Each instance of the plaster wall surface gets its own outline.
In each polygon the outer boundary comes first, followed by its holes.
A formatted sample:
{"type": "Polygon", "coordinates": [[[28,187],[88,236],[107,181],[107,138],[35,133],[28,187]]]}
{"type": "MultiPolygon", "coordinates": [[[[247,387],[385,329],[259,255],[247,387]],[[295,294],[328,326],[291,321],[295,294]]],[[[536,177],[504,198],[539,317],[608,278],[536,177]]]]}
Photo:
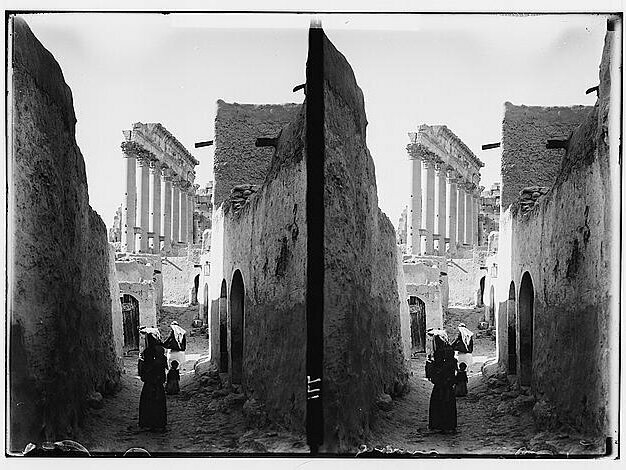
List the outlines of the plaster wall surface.
{"type": "Polygon", "coordinates": [[[525,187],[534,186],[550,187],[555,181],[561,165],[563,149],[546,149],[547,139],[567,139],[571,133],[583,120],[590,110],[590,106],[549,107],[517,105],[507,102],[505,106],[505,113],[502,131],[502,160],[501,173],[502,183],[501,204],[503,210],[519,199],[519,191],[525,187]]]}
{"type": "Polygon", "coordinates": [[[109,284],[110,290],[113,340],[116,353],[119,361],[120,367],[123,371],[123,346],[124,342],[123,331],[123,321],[120,298],[119,281],[116,268],[115,255],[115,247],[109,242],[109,284]]]}
{"type": "Polygon", "coordinates": [[[197,275],[201,274],[201,268],[195,266],[198,264],[194,258],[190,256],[165,257],[161,264],[161,275],[163,286],[163,295],[162,300],[164,304],[176,304],[181,305],[190,303],[194,286],[194,280],[197,275]]]}
{"type": "Polygon", "coordinates": [[[443,327],[443,314],[444,308],[443,301],[442,284],[440,274],[440,266],[422,263],[420,263],[402,265],[407,296],[417,296],[424,302],[426,310],[426,328],[443,327]]]}
{"type": "Polygon", "coordinates": [[[216,208],[229,197],[232,187],[241,184],[261,185],[264,181],[272,159],[273,147],[255,147],[256,139],[260,137],[276,137],[283,127],[294,120],[300,111],[301,105],[292,103],[281,105],[268,104],[264,105],[228,103],[218,99],[215,124],[214,181],[214,194],[213,203],[216,208]],[[232,158],[237,154],[242,158],[232,158]]]}
{"type": "Polygon", "coordinates": [[[366,145],[366,120],[363,96],[349,63],[325,36],[323,40],[325,139],[324,184],[324,394],[323,402],[325,450],[345,450],[359,444],[367,433],[376,411],[375,401],[382,392],[396,397],[407,389],[408,373],[401,331],[401,304],[398,293],[396,234],[392,224],[378,206],[374,164],[366,145]]]}
{"type": "Polygon", "coordinates": [[[560,419],[587,430],[613,435],[616,430],[615,409],[610,408],[611,395],[615,390],[618,335],[617,331],[618,313],[613,306],[617,287],[614,283],[616,239],[614,234],[619,222],[614,218],[615,188],[619,183],[619,173],[614,171],[608,143],[609,137],[608,122],[610,88],[609,61],[613,32],[608,32],[600,72],[599,100],[573,134],[552,190],[528,213],[522,214],[516,206],[512,206],[512,275],[516,285],[518,303],[521,276],[527,271],[531,276],[534,290],[534,314],[532,388],[537,396],[546,400],[554,407],[560,419]]]}
{"type": "MultiPolygon", "coordinates": [[[[474,251],[473,255],[469,258],[452,258],[448,264],[447,277],[449,288],[449,296],[448,305],[451,307],[468,307],[477,305],[480,292],[480,279],[487,274],[486,270],[480,268],[485,266],[484,260],[486,253],[474,251]]],[[[486,291],[483,302],[488,303],[488,291],[486,291]]]]}
{"type": "MultiPolygon", "coordinates": [[[[211,251],[211,343],[212,358],[219,363],[219,299],[222,280],[227,282],[227,301],[230,306],[233,275],[237,269],[241,272],[244,284],[243,386],[247,395],[263,403],[270,419],[284,424],[294,430],[304,432],[305,422],[306,377],[305,364],[306,340],[305,296],[306,276],[306,216],[305,212],[306,172],[303,156],[304,117],[300,114],[295,121],[282,130],[276,152],[269,170],[271,176],[256,194],[237,213],[227,204],[214,212],[211,251]]],[[[229,321],[228,350],[232,352],[232,320],[229,306],[229,321]]],[[[228,367],[232,372],[232,359],[228,367]]]]}
{"type": "Polygon", "coordinates": [[[23,450],[26,443],[70,438],[84,413],[87,396],[95,390],[108,394],[116,389],[120,380],[120,369],[113,335],[110,277],[110,256],[106,228],[99,216],[90,208],[84,162],[75,140],[75,118],[71,92],[55,59],[36,38],[22,19],[18,18],[8,25],[13,27],[12,61],[13,73],[9,101],[12,113],[10,167],[13,177],[9,198],[10,239],[9,244],[9,293],[8,297],[10,350],[9,361],[9,451],[23,450]]]}
{"type": "MultiPolygon", "coordinates": [[[[154,287],[153,283],[145,281],[140,283],[120,282],[119,287],[120,296],[127,294],[132,295],[139,303],[139,323],[140,327],[157,327],[157,311],[154,287]]],[[[140,349],[143,349],[143,341],[140,341],[140,349]]]]}

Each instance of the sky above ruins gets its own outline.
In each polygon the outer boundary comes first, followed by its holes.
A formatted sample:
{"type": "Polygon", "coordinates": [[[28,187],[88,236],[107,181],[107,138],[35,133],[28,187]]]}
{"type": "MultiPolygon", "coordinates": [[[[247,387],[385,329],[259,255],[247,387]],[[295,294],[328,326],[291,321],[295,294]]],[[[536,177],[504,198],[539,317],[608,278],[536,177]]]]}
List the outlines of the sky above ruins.
{"type": "MultiPolygon", "coordinates": [[[[595,94],[585,95],[585,90],[599,83],[598,72],[606,26],[606,17],[599,15],[547,15],[543,16],[431,15],[320,15],[326,34],[351,64],[364,95],[368,121],[367,142],[376,166],[379,205],[396,226],[401,212],[409,199],[410,167],[406,153],[407,135],[421,124],[446,124],[486,164],[481,173],[481,184],[488,187],[499,179],[500,149],[481,151],[481,145],[500,141],[504,103],[553,106],[595,104],[595,94]]],[[[216,100],[245,103],[270,103],[303,102],[303,92],[292,93],[293,86],[304,83],[309,15],[231,14],[73,14],[23,15],[36,36],[56,58],[72,91],[77,119],[77,141],[85,158],[91,204],[109,227],[123,194],[122,130],[131,128],[134,122],[160,122],[187,147],[198,160],[196,183],[204,186],[212,177],[213,148],[194,149],[194,142],[213,139],[216,100]]]]}

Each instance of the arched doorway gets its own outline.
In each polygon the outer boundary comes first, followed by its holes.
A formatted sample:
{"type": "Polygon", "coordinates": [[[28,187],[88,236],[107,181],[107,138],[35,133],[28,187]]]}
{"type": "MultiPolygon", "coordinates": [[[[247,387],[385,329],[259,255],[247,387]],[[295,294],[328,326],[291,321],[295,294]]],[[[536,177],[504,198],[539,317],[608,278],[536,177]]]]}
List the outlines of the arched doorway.
{"type": "Polygon", "coordinates": [[[493,284],[490,288],[489,298],[488,317],[487,322],[488,320],[489,325],[494,325],[495,323],[495,296],[494,287],[493,284]]]}
{"type": "Polygon", "coordinates": [[[221,286],[219,302],[219,333],[220,355],[220,372],[228,372],[228,367],[229,356],[228,351],[228,336],[227,293],[227,285],[225,280],[223,280],[221,286]]]}
{"type": "Polygon", "coordinates": [[[508,356],[507,367],[509,375],[516,375],[517,371],[516,334],[516,318],[515,285],[513,281],[511,281],[510,286],[507,304],[507,340],[508,356]]]}
{"type": "Polygon", "coordinates": [[[200,274],[197,274],[194,279],[194,284],[192,290],[191,301],[191,305],[196,305],[198,304],[198,300],[197,293],[198,295],[199,286],[200,274]]]}
{"type": "Polygon", "coordinates": [[[484,305],[484,298],[485,280],[485,276],[482,276],[479,283],[480,286],[479,289],[478,303],[477,307],[483,307],[484,305]]]}
{"type": "Polygon", "coordinates": [[[124,340],[123,351],[125,354],[131,351],[139,351],[139,302],[135,297],[129,294],[123,294],[120,298],[122,310],[123,328],[123,336],[124,340]]]}
{"type": "Polygon", "coordinates": [[[244,331],[244,287],[242,275],[239,270],[236,270],[233,276],[230,293],[230,308],[231,362],[231,382],[234,384],[241,384],[242,380],[243,365],[244,331]]]}
{"type": "Polygon", "coordinates": [[[520,370],[520,384],[524,386],[531,386],[532,376],[533,352],[533,332],[534,300],[534,290],[532,280],[529,273],[525,272],[522,277],[520,287],[518,304],[519,314],[520,348],[519,358],[520,370]]]}
{"type": "Polygon", "coordinates": [[[426,319],[425,304],[418,296],[410,296],[408,300],[410,317],[411,337],[411,349],[412,353],[421,353],[425,352],[426,340],[426,319]]]}
{"type": "MultiPolygon", "coordinates": [[[[203,319],[203,323],[206,327],[208,325],[209,305],[210,300],[209,297],[209,289],[208,284],[205,283],[203,291],[203,303],[202,308],[203,316],[202,321],[203,319]]],[[[208,328],[207,330],[207,335],[208,333],[208,328]]]]}

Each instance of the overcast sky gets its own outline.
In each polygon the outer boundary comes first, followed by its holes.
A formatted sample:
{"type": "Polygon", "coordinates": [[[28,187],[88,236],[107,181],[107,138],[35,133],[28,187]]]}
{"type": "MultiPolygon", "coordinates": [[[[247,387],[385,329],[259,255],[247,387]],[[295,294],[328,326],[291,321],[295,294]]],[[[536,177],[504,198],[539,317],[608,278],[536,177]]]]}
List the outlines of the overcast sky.
{"type": "MultiPolygon", "coordinates": [[[[368,122],[367,143],[375,163],[380,207],[396,224],[409,195],[409,164],[406,154],[407,134],[422,124],[446,124],[484,163],[481,184],[488,187],[499,179],[500,149],[481,151],[482,144],[500,141],[504,101],[529,105],[594,105],[595,94],[585,96],[585,90],[598,83],[598,70],[606,28],[606,17],[599,15],[552,15],[529,17],[485,15],[430,15],[320,15],[327,36],[350,62],[364,94],[368,122]]],[[[123,129],[129,129],[134,122],[161,122],[200,161],[195,182],[204,186],[212,177],[213,148],[193,149],[194,142],[213,139],[216,101],[251,103],[303,102],[303,92],[291,93],[293,86],[304,83],[309,15],[230,14],[197,14],[179,15],[102,13],[98,14],[51,14],[23,15],[36,36],[56,58],[73,93],[77,121],[77,139],[86,163],[91,204],[109,227],[123,194],[121,142],[123,129]]]]}

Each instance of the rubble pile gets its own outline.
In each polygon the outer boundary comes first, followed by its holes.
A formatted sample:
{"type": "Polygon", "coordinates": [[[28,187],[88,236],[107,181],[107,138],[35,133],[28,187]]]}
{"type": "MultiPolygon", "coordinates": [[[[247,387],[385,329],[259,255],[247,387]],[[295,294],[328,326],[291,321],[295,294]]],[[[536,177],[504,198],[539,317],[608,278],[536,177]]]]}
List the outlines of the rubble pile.
{"type": "Polygon", "coordinates": [[[542,196],[548,193],[550,189],[549,187],[532,186],[523,188],[520,192],[520,207],[523,214],[533,209],[538,199],[542,196]]]}
{"type": "Polygon", "coordinates": [[[230,204],[234,212],[237,212],[246,204],[249,197],[258,191],[259,185],[242,184],[234,186],[231,190],[231,193],[229,199],[230,204]]]}

